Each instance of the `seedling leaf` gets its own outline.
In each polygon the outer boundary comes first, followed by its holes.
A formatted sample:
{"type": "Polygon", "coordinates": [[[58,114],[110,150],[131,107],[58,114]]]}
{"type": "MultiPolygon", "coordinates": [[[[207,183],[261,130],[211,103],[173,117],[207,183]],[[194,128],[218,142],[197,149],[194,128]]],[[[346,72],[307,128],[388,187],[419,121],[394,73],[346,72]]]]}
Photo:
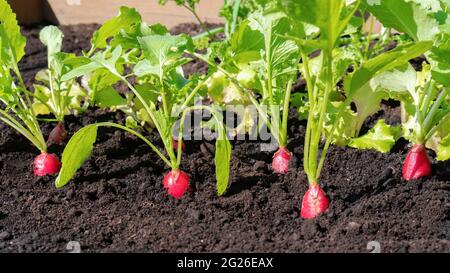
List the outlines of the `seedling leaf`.
{"type": "Polygon", "coordinates": [[[366,134],[358,138],[352,139],[349,144],[349,147],[360,149],[373,149],[383,153],[389,152],[395,144],[398,139],[402,134],[400,126],[393,127],[386,124],[384,120],[379,120],[375,126],[366,134]]]}
{"type": "Polygon", "coordinates": [[[61,52],[62,44],[64,35],[63,34],[56,26],[48,26],[44,28],[41,31],[39,36],[42,43],[46,46],[47,46],[49,68],[55,59],[55,54],[61,52]]]}
{"type": "Polygon", "coordinates": [[[58,176],[55,182],[55,186],[58,188],[65,186],[74,176],[77,171],[91,155],[93,148],[93,146],[96,140],[98,127],[94,124],[85,127],[81,129],[71,138],[66,147],[63,153],[62,158],[62,167],[58,176]]]}
{"type": "Polygon", "coordinates": [[[122,30],[129,31],[133,26],[141,21],[141,16],[136,9],[123,6],[120,9],[119,15],[111,19],[104,23],[100,29],[95,32],[91,42],[94,48],[106,48],[108,39],[118,34],[122,30]]]}
{"type": "Polygon", "coordinates": [[[0,0],[0,38],[1,42],[0,55],[0,61],[3,63],[8,63],[17,64],[25,54],[26,38],[20,33],[20,28],[17,22],[16,17],[8,3],[4,0],[0,0]]]}

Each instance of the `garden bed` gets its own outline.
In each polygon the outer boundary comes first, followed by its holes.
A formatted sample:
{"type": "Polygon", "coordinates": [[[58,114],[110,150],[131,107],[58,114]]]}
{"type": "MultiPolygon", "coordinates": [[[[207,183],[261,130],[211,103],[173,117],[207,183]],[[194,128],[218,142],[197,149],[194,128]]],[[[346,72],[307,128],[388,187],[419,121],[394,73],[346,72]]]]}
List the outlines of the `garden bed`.
{"type": "MultiPolygon", "coordinates": [[[[367,245],[370,241],[379,241],[382,252],[450,252],[450,182],[450,168],[448,163],[433,164],[433,176],[425,180],[406,183],[401,178],[401,167],[408,148],[401,140],[390,154],[334,147],[330,149],[321,180],[325,191],[332,201],[326,214],[312,220],[302,220],[299,215],[301,198],[307,189],[307,180],[301,164],[303,139],[306,124],[297,119],[293,110],[289,123],[289,149],[295,154],[294,167],[285,175],[274,175],[270,168],[273,152],[261,152],[259,142],[238,141],[232,143],[231,185],[225,196],[217,198],[214,175],[214,146],[205,142],[189,142],[182,166],[191,176],[194,194],[177,201],[167,195],[161,182],[164,173],[168,171],[161,160],[142,141],[123,132],[112,129],[100,129],[93,155],[79,171],[74,181],[62,189],[54,189],[54,177],[37,178],[33,176],[32,162],[38,151],[8,126],[0,122],[0,252],[65,252],[68,241],[79,241],[83,252],[358,252],[368,252],[367,245]]],[[[26,83],[31,83],[35,73],[46,66],[46,51],[38,39],[39,26],[23,29],[27,37],[27,55],[21,63],[26,83]]],[[[63,51],[79,53],[81,49],[89,50],[89,40],[96,25],[62,27],[66,35],[63,51]]],[[[67,117],[66,126],[71,135],[83,126],[99,121],[112,121],[123,123],[125,116],[121,112],[109,113],[99,109],[91,109],[88,113],[79,117],[67,117]]],[[[399,110],[387,103],[370,122],[382,117],[393,123],[399,120],[399,110]]],[[[176,28],[177,33],[187,29],[192,33],[196,29],[191,25],[176,28]]],[[[47,136],[52,126],[42,123],[43,131],[47,136]]],[[[63,150],[51,146],[50,151],[60,154],[63,150]]],[[[161,147],[161,143],[156,135],[150,138],[161,147]]],[[[193,70],[205,69],[198,62],[193,70]]]]}

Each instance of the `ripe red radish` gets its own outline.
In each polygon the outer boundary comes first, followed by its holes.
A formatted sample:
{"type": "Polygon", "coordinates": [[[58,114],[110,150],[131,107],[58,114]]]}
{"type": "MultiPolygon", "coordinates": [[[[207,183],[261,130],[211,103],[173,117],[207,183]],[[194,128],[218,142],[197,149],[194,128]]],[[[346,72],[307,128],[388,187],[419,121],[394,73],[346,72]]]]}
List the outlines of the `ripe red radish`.
{"type": "Polygon", "coordinates": [[[37,176],[53,175],[58,173],[60,170],[61,164],[57,156],[53,154],[46,153],[44,152],[37,156],[34,161],[34,175],[37,176]]]}
{"type": "Polygon", "coordinates": [[[164,177],[163,184],[164,188],[168,191],[169,195],[170,195],[177,199],[180,199],[185,193],[187,191],[191,192],[192,191],[189,183],[189,177],[185,172],[178,170],[172,170],[164,177]]]}
{"type": "Polygon", "coordinates": [[[272,164],[272,168],[275,173],[284,174],[288,173],[289,167],[289,163],[292,157],[292,153],[288,151],[285,147],[280,147],[276,153],[274,154],[272,164]]]}
{"type": "Polygon", "coordinates": [[[51,144],[62,145],[67,138],[67,133],[62,122],[59,122],[49,135],[49,137],[47,143],[51,144]]]}
{"type": "Polygon", "coordinates": [[[413,146],[413,147],[407,155],[406,159],[405,159],[402,171],[403,177],[406,181],[416,180],[420,178],[425,177],[431,176],[432,172],[431,164],[427,154],[427,151],[424,145],[417,144],[413,146]]]}
{"type": "MultiPolygon", "coordinates": [[[[179,141],[173,138],[172,141],[172,143],[174,150],[178,150],[178,147],[179,141]]],[[[182,141],[181,140],[182,146],[182,148],[181,146],[183,152],[186,152],[186,144],[182,141]]]]}
{"type": "Polygon", "coordinates": [[[308,190],[303,197],[302,201],[301,210],[300,214],[303,219],[309,219],[314,218],[327,210],[329,205],[329,201],[324,191],[320,187],[319,185],[315,184],[310,186],[308,190]]]}

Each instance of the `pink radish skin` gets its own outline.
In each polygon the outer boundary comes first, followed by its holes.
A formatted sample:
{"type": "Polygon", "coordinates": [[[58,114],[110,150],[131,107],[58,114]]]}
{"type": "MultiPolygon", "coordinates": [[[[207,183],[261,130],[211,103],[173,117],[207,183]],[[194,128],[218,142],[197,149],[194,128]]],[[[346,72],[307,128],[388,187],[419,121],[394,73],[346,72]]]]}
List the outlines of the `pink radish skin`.
{"type": "Polygon", "coordinates": [[[291,153],[284,147],[280,147],[273,157],[272,166],[274,173],[285,174],[288,172],[289,168],[289,163],[292,157],[292,153],[291,153]]]}
{"type": "Polygon", "coordinates": [[[59,122],[49,135],[49,137],[47,143],[50,144],[62,145],[65,141],[67,138],[67,133],[62,122],[59,122]]]}
{"type": "Polygon", "coordinates": [[[185,172],[178,170],[173,170],[166,174],[163,181],[163,185],[166,190],[167,190],[168,194],[177,199],[181,199],[185,193],[187,191],[192,192],[189,182],[189,177],[185,172]]]}
{"type": "Polygon", "coordinates": [[[61,164],[57,156],[53,154],[46,153],[42,153],[36,157],[34,161],[34,175],[40,177],[48,175],[52,175],[57,174],[60,170],[61,164]]]}
{"type": "Polygon", "coordinates": [[[300,214],[303,219],[311,219],[316,217],[327,210],[329,205],[329,201],[324,191],[320,187],[319,185],[315,184],[310,186],[308,190],[303,197],[302,201],[301,210],[300,214]]]}
{"type": "Polygon", "coordinates": [[[428,177],[432,175],[432,169],[430,161],[428,156],[427,151],[424,145],[417,144],[413,146],[413,147],[407,155],[406,159],[405,159],[402,171],[403,177],[406,181],[416,180],[424,177],[428,177]]]}

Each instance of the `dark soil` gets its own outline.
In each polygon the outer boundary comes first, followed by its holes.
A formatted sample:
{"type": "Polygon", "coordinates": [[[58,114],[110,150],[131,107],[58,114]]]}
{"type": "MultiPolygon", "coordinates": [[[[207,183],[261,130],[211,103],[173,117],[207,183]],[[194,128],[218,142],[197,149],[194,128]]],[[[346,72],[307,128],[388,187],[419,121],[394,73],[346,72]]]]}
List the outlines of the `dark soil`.
{"type": "MultiPolygon", "coordinates": [[[[332,201],[328,212],[314,220],[302,220],[299,215],[301,198],[307,189],[306,177],[301,165],[304,124],[297,120],[293,111],[290,122],[290,149],[295,155],[294,166],[287,175],[273,175],[270,169],[271,152],[260,152],[260,143],[240,141],[233,144],[231,185],[225,197],[216,197],[213,160],[213,146],[205,142],[189,142],[182,166],[191,176],[195,194],[176,201],[169,197],[162,187],[162,177],[167,170],[162,161],[139,140],[121,131],[101,129],[94,153],[78,173],[75,180],[63,189],[55,189],[53,177],[37,178],[32,175],[32,162],[38,151],[3,123],[0,123],[0,252],[65,252],[68,241],[79,241],[84,252],[361,252],[368,252],[367,246],[370,241],[379,241],[382,252],[450,252],[450,180],[450,167],[448,163],[434,164],[433,178],[407,183],[401,179],[401,166],[408,147],[400,143],[393,153],[387,154],[343,148],[331,148],[320,183],[332,201]]],[[[30,43],[22,68],[26,69],[26,77],[29,82],[37,70],[45,66],[45,55],[37,39],[38,29],[24,29],[30,43]]],[[[77,52],[88,49],[90,36],[95,26],[63,27],[66,34],[65,50],[77,52]]],[[[92,110],[82,117],[68,117],[67,128],[71,134],[82,126],[98,121],[124,121],[123,114],[92,110]]],[[[398,122],[398,111],[386,102],[377,118],[384,117],[393,123],[398,122]]],[[[45,135],[51,131],[51,125],[43,125],[45,135]]],[[[53,152],[60,153],[62,149],[53,147],[53,152]]]]}

